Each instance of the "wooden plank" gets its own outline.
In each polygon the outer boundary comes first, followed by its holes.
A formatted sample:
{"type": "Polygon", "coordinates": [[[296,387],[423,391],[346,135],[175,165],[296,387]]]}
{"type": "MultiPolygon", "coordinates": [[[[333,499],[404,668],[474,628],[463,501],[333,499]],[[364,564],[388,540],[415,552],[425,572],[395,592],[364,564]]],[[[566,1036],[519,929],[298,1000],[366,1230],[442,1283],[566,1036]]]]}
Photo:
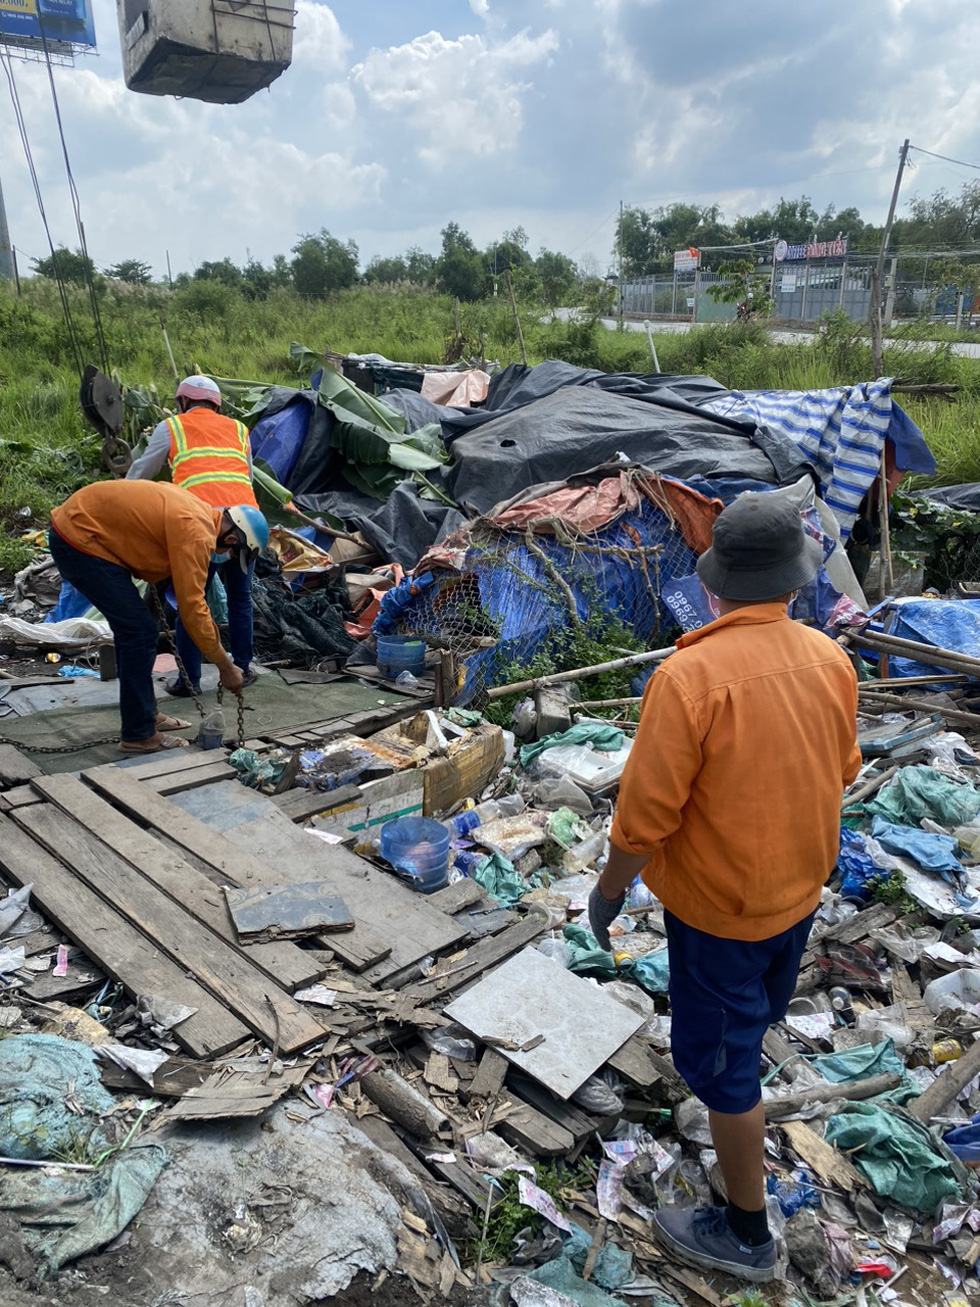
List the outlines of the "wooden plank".
{"type": "Polygon", "coordinates": [[[236,770],[227,763],[216,762],[206,767],[148,779],[143,783],[160,795],[165,796],[221,781],[234,779],[238,776],[236,770]]]}
{"type": "Polygon", "coordinates": [[[81,824],[50,804],[21,809],[13,816],[18,825],[72,869],[76,877],[104,896],[115,908],[174,961],[189,970],[201,985],[240,1017],[255,1034],[288,1055],[324,1039],[325,1027],[306,1009],[249,963],[243,954],[189,914],[106,845],[93,837],[81,824]]]}
{"type": "Polygon", "coordinates": [[[28,783],[7,790],[0,797],[0,802],[5,810],[40,802],[41,798],[28,783]]]}
{"type": "Polygon", "coordinates": [[[134,997],[157,994],[197,1010],[173,1029],[174,1037],[195,1057],[219,1056],[245,1041],[249,1032],[243,1023],[165,956],[145,936],[6,817],[0,815],[0,868],[19,885],[33,883],[32,899],[50,920],[93,958],[99,958],[102,968],[134,997]]]}
{"type": "Polygon", "coordinates": [[[137,826],[71,775],[60,774],[36,781],[36,789],[60,809],[81,824],[187,912],[235,948],[240,948],[246,960],[288,990],[304,987],[322,978],[327,969],[294,944],[282,941],[244,946],[240,943],[223,894],[207,877],[165,847],[148,832],[137,826]]]}
{"type": "Polygon", "coordinates": [[[466,1097],[475,1098],[479,1097],[492,1098],[498,1095],[503,1086],[509,1064],[502,1054],[488,1047],[483,1054],[476,1074],[464,1093],[466,1097]]]}
{"type": "Polygon", "coordinates": [[[226,762],[230,752],[223,748],[215,750],[201,750],[192,747],[186,750],[170,751],[151,756],[144,761],[117,769],[142,781],[176,774],[214,765],[217,762],[226,762]]]}
{"type": "Polygon", "coordinates": [[[17,748],[9,744],[0,744],[0,786],[4,789],[30,782],[33,778],[43,774],[40,768],[17,748]]]}
{"type": "Polygon", "coordinates": [[[444,912],[454,915],[466,908],[485,903],[488,897],[485,891],[477,881],[468,878],[464,878],[430,895],[429,902],[444,912]]]}
{"type": "Polygon", "coordinates": [[[786,1134],[791,1148],[827,1183],[834,1183],[848,1193],[861,1188],[869,1188],[868,1183],[844,1154],[835,1149],[813,1131],[805,1122],[799,1121],[780,1122],[779,1128],[786,1134]]]}
{"type": "Polygon", "coordinates": [[[510,1111],[497,1127],[503,1135],[519,1146],[538,1156],[558,1156],[570,1153],[576,1144],[572,1133],[527,1103],[516,1102],[516,1110],[510,1111]]]}
{"type": "Polygon", "coordinates": [[[357,800],[362,795],[358,786],[350,785],[327,792],[298,787],[278,795],[271,796],[271,800],[282,813],[295,823],[301,823],[313,816],[345,803],[357,800]]]}
{"type": "Polygon", "coordinates": [[[443,972],[412,988],[410,994],[417,1003],[425,1003],[454,992],[480,979],[484,973],[536,939],[548,928],[548,918],[533,911],[517,925],[512,926],[496,936],[484,938],[467,950],[464,958],[452,964],[443,972]]]}
{"type": "MultiPolygon", "coordinates": [[[[350,935],[324,937],[325,944],[347,961],[346,949],[355,947],[359,927],[363,927],[390,952],[385,961],[369,966],[366,974],[371,983],[386,983],[388,976],[428,955],[436,955],[465,938],[466,928],[429,904],[425,896],[414,892],[390,873],[376,867],[340,845],[328,845],[294,826],[268,798],[233,781],[182,795],[179,804],[155,799],[166,815],[159,824],[173,839],[184,839],[191,821],[201,826],[192,813],[220,828],[222,835],[205,825],[208,835],[233,855],[232,873],[242,886],[303,882],[319,879],[332,883],[332,892],[345,901],[356,924],[350,935]]],[[[144,803],[142,818],[157,825],[157,818],[144,803]]]]}
{"type": "Polygon", "coordinates": [[[511,1073],[504,1088],[507,1098],[530,1106],[570,1132],[576,1142],[595,1134],[604,1126],[606,1134],[620,1117],[618,1112],[612,1117],[601,1117],[586,1112],[572,1103],[560,1100],[545,1088],[528,1077],[511,1073]]]}
{"type": "MultiPolygon", "coordinates": [[[[352,1126],[359,1130],[384,1153],[397,1159],[415,1178],[444,1223],[448,1222],[454,1226],[470,1215],[470,1203],[447,1186],[439,1184],[428,1169],[431,1164],[423,1162],[398,1135],[387,1121],[377,1115],[368,1115],[358,1118],[354,1112],[346,1111],[345,1115],[352,1126]]],[[[454,1164],[443,1169],[463,1169],[465,1164],[454,1164]]]]}
{"type": "Polygon", "coordinates": [[[617,1072],[630,1084],[639,1088],[648,1089],[662,1080],[662,1074],[654,1062],[652,1052],[635,1034],[607,1061],[607,1065],[617,1072]]]}

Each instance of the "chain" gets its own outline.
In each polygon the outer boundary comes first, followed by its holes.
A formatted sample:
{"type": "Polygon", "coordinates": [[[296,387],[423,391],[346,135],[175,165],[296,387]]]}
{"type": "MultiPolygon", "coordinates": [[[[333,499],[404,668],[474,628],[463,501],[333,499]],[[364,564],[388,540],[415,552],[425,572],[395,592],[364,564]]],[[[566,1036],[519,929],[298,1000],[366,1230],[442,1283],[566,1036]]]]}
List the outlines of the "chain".
{"type": "MultiPolygon", "coordinates": [[[[156,588],[152,587],[151,592],[158,617],[164,630],[166,638],[174,657],[180,677],[189,690],[202,720],[206,715],[206,710],[199,693],[195,691],[179,653],[174,635],[169,626],[156,588]]],[[[244,720],[245,705],[243,695],[238,695],[237,700],[237,748],[244,748],[245,731],[244,720]]],[[[219,684],[217,692],[217,701],[219,705],[223,704],[224,687],[219,684]]]]}
{"type": "MultiPolygon", "coordinates": [[[[48,755],[65,754],[119,742],[118,733],[72,745],[50,746],[33,745],[0,735],[0,744],[9,745],[23,752],[48,755]]],[[[167,622],[156,586],[151,586],[150,591],[157,614],[175,659],[180,676],[189,689],[202,720],[206,715],[206,709],[198,693],[194,691],[182,660],[178,652],[176,642],[167,622]]],[[[243,696],[239,695],[237,699],[237,748],[244,748],[245,724],[244,715],[246,708],[243,696]]],[[[217,693],[217,700],[220,706],[223,700],[223,687],[219,685],[217,693]]]]}

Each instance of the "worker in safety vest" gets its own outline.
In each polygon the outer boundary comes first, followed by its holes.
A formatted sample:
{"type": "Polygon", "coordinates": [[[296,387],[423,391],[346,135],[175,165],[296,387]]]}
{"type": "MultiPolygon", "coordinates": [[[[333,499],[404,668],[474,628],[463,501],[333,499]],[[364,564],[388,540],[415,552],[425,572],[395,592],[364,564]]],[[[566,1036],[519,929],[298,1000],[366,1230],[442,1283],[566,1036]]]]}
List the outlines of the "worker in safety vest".
{"type": "MultiPolygon", "coordinates": [[[[130,467],[126,479],[153,479],[169,461],[172,483],[187,490],[212,507],[246,506],[259,509],[252,486],[252,466],[248,431],[244,424],[219,414],[222,399],[219,387],[209,376],[195,375],[186,378],[177,388],[177,414],[159,423],[150,436],[146,450],[130,467]]],[[[250,668],[253,654],[252,568],[245,574],[225,556],[215,554],[208,575],[208,585],[216,572],[222,579],[228,601],[228,635],[233,661],[242,670],[245,687],[255,682],[256,672],[250,668]]],[[[189,680],[180,675],[164,686],[169,694],[185,698],[200,692],[201,655],[187,633],[178,610],[176,637],[177,651],[189,680]]]]}

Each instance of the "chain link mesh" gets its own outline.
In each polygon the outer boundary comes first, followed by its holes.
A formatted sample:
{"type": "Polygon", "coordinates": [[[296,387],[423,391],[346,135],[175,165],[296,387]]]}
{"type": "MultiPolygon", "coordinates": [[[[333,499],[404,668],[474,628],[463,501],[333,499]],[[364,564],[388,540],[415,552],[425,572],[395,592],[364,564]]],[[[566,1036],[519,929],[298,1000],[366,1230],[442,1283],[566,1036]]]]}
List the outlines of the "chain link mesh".
{"type": "Polygon", "coordinates": [[[485,520],[447,544],[466,547],[460,570],[436,572],[432,585],[421,587],[400,614],[399,632],[425,638],[430,644],[450,651],[465,668],[465,681],[457,701],[465,704],[493,686],[551,670],[566,670],[560,663],[581,650],[577,636],[607,646],[609,659],[616,656],[614,639],[634,636],[637,646],[654,648],[669,644],[676,625],[662,598],[673,579],[693,573],[696,556],[665,512],[646,499],[613,522],[595,531],[579,532],[557,519],[535,522],[533,530],[498,530],[485,520]]]}

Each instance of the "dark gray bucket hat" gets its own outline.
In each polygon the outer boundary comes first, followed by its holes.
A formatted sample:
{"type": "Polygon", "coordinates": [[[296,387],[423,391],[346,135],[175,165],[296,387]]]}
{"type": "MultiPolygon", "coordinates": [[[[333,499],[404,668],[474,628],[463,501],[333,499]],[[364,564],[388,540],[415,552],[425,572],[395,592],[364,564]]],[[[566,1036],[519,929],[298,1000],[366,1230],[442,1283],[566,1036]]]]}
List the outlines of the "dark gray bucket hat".
{"type": "Polygon", "coordinates": [[[697,572],[704,585],[718,597],[734,601],[762,601],[775,598],[798,589],[814,578],[823,560],[822,545],[805,534],[798,508],[788,500],[770,493],[749,492],[742,495],[720,514],[713,527],[713,545],[697,561],[697,572]]]}

